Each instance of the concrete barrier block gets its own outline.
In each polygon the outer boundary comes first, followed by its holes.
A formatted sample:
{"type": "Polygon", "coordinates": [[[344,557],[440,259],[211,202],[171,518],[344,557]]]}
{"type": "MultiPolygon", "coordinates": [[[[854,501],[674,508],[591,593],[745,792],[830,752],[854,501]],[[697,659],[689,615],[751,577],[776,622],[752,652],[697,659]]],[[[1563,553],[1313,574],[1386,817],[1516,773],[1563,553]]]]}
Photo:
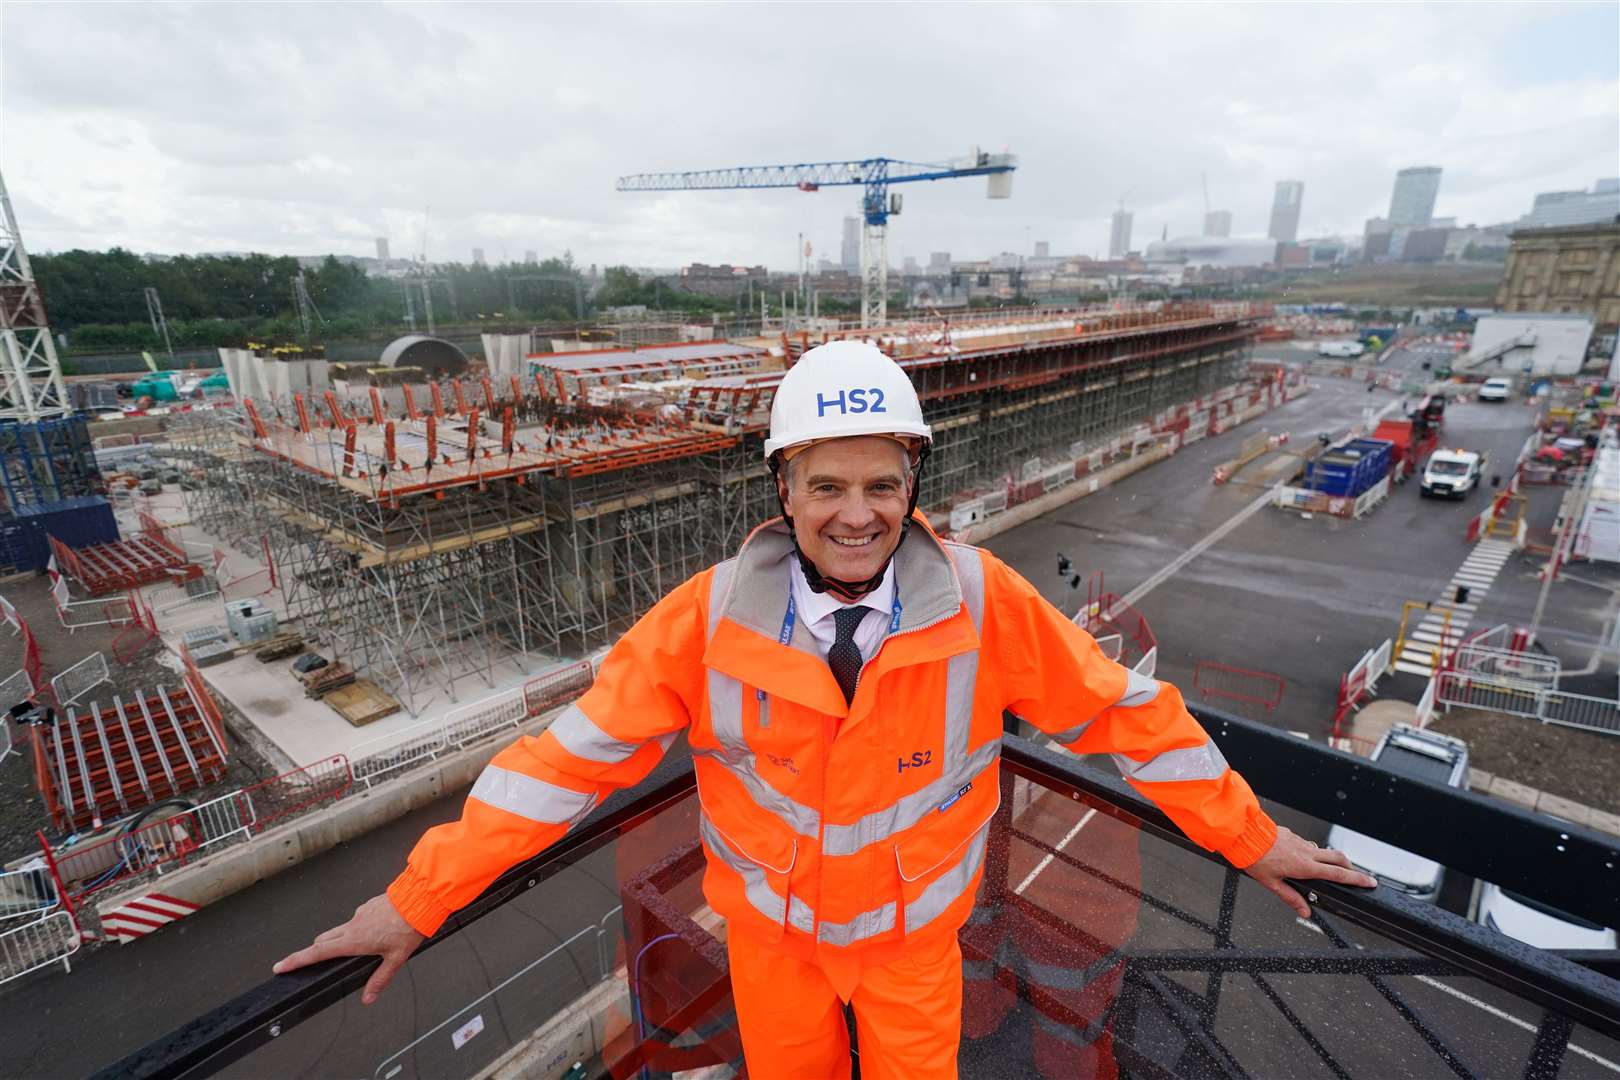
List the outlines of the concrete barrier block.
{"type": "Polygon", "coordinates": [[[1606,833],[1610,835],[1620,837],[1620,815],[1594,809],[1589,809],[1587,823],[1589,827],[1606,833]]]}
{"type": "Polygon", "coordinates": [[[1472,791],[1482,793],[1487,792],[1495,778],[1493,774],[1482,770],[1470,768],[1468,788],[1472,791]]]}
{"type": "Polygon", "coordinates": [[[1487,794],[1514,803],[1528,809],[1535,809],[1542,792],[1526,785],[1497,776],[1493,781],[1487,794]]]}
{"type": "Polygon", "coordinates": [[[1578,824],[1585,825],[1589,824],[1591,811],[1589,807],[1565,798],[1542,792],[1535,808],[1541,812],[1578,824]]]}

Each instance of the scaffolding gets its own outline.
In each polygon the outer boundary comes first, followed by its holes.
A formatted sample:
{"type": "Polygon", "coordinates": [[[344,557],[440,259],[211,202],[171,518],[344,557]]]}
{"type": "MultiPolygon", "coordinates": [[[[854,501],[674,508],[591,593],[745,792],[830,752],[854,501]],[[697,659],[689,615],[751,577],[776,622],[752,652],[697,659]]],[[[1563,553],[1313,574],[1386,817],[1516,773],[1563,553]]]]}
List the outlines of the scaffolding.
{"type": "MultiPolygon", "coordinates": [[[[610,353],[530,357],[531,373],[496,386],[488,378],[323,394],[322,400],[248,400],[241,409],[188,414],[172,432],[174,453],[188,462],[187,510],[194,525],[245,550],[265,552],[287,609],[302,631],[418,713],[441,693],[456,701],[466,686],[492,687],[505,660],[523,665],[606,646],[680,581],[733,553],[752,527],[777,513],[776,490],[760,453],[772,396],[786,366],[814,341],[697,344],[610,353]]],[[[1010,324],[987,319],[945,333],[911,327],[878,341],[909,371],[936,436],[919,504],[940,511],[986,487],[1013,482],[1033,457],[1072,455],[1177,404],[1241,380],[1259,313],[1207,306],[1039,316],[1010,324]]]]}

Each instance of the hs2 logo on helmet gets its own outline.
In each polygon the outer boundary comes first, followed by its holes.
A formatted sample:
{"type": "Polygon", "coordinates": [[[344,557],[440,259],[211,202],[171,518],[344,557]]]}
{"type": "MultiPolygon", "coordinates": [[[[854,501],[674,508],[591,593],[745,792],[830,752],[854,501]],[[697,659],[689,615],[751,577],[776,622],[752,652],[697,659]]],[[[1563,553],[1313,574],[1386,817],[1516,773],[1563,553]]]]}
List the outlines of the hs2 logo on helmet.
{"type": "Polygon", "coordinates": [[[885,396],[882,388],[874,387],[869,389],[857,388],[840,391],[831,398],[818,392],[816,396],[818,418],[824,417],[830,412],[849,415],[867,413],[886,413],[884,404],[885,396]]]}

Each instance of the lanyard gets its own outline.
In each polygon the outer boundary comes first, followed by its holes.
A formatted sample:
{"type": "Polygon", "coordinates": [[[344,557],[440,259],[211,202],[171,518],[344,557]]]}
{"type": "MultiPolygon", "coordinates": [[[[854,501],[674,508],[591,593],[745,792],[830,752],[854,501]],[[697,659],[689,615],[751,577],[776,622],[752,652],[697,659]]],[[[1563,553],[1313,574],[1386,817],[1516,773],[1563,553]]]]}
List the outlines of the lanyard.
{"type": "MultiPolygon", "coordinates": [[[[779,634],[779,643],[786,646],[790,643],[796,623],[796,605],[791,580],[788,591],[786,610],[779,634]]],[[[897,582],[894,591],[888,633],[893,634],[899,631],[903,609],[899,594],[897,582]]]]}

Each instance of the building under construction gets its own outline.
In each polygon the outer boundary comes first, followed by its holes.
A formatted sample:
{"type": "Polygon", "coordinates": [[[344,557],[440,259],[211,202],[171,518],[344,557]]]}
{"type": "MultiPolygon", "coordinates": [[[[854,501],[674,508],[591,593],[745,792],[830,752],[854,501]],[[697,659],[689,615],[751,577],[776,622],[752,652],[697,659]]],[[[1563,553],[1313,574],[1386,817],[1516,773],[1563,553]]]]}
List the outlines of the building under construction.
{"type": "MultiPolygon", "coordinates": [[[[463,679],[487,684],[502,658],[581,654],[606,644],[678,582],[732,553],[751,528],[778,511],[760,449],[776,384],[802,351],[838,334],[785,333],[775,337],[529,357],[525,372],[384,387],[344,387],[242,401],[241,409],[191,414],[175,442],[194,462],[189,508],[193,524],[269,559],[289,617],[415,712],[437,688],[455,696],[463,679]]],[[[935,439],[919,505],[929,512],[1030,477],[1033,460],[1069,459],[1163,411],[1242,380],[1259,314],[1241,305],[1193,305],[1118,311],[1047,312],[861,331],[902,364],[916,384],[935,439]]]]}

